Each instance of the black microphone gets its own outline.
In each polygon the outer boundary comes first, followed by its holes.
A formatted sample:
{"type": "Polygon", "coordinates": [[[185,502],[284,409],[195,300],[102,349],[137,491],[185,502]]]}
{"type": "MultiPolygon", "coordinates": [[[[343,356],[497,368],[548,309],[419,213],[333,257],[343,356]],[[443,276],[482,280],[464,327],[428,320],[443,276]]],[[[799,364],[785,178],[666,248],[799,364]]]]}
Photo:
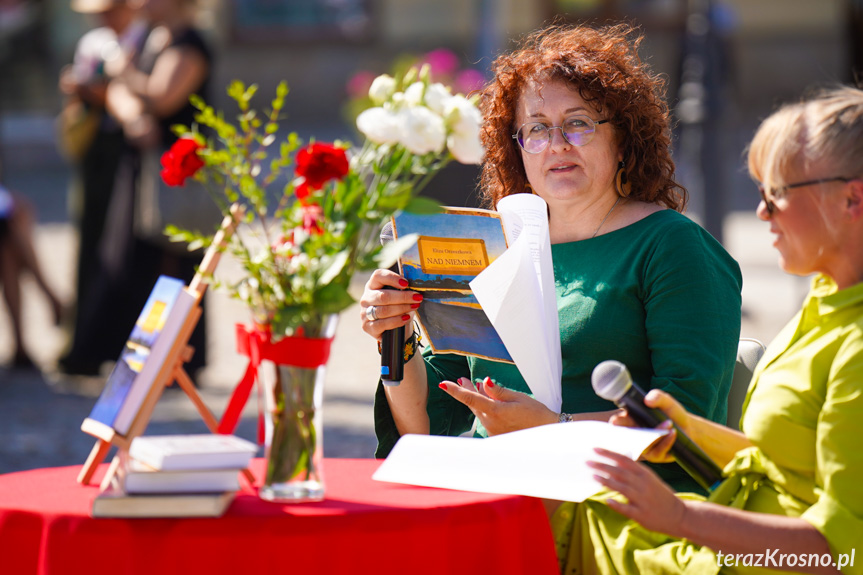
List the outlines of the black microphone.
{"type": "MultiPolygon", "coordinates": [[[[403,378],[404,372],[404,357],[405,325],[395,329],[383,331],[381,342],[381,379],[384,386],[398,386],[403,378]]],[[[380,235],[381,244],[386,245],[394,240],[393,223],[390,221],[385,224],[380,235]]],[[[388,286],[384,289],[396,289],[388,286]]]]}
{"type": "MultiPolygon", "coordinates": [[[[613,402],[618,406],[625,409],[635,422],[644,427],[653,428],[670,418],[659,409],[647,407],[644,403],[645,393],[634,383],[628,370],[624,364],[614,360],[608,360],[597,365],[592,372],[592,386],[598,396],[613,402]]],[[[670,452],[679,465],[703,487],[708,490],[715,488],[722,479],[722,471],[708,455],[675,425],[677,436],[670,452]]]]}

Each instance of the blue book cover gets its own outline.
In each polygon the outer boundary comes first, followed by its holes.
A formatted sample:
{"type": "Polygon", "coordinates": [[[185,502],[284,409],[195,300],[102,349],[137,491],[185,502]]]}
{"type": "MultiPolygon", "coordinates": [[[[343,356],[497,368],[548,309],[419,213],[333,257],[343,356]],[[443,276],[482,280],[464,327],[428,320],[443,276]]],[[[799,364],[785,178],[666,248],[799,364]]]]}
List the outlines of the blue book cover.
{"type": "Polygon", "coordinates": [[[418,241],[401,256],[399,262],[400,270],[412,290],[422,293],[424,300],[418,311],[418,316],[433,351],[437,353],[452,353],[508,362],[513,362],[503,343],[473,294],[469,282],[507,249],[507,243],[499,214],[488,210],[459,208],[446,208],[443,213],[428,215],[402,213],[393,218],[394,238],[414,233],[419,235],[418,241]]]}
{"type": "Polygon", "coordinates": [[[133,328],[124,348],[113,370],[106,381],[106,385],[88,417],[115,429],[123,435],[128,429],[126,424],[118,426],[117,419],[127,400],[133,387],[162,331],[173,307],[186,284],[180,280],[162,275],[157,281],[133,328]]]}

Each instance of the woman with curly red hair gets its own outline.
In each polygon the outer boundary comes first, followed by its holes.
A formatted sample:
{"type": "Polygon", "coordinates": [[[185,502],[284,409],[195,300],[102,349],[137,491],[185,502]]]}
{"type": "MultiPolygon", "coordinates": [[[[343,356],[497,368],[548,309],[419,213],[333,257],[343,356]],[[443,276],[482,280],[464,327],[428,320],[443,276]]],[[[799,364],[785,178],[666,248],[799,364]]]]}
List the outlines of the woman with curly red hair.
{"type": "MultiPolygon", "coordinates": [[[[685,191],[674,179],[668,108],[664,101],[664,84],[636,55],[641,38],[627,25],[599,28],[554,26],[531,35],[521,48],[494,61],[494,78],[482,92],[484,163],[481,188],[489,207],[509,194],[535,193],[547,202],[563,359],[562,412],[554,413],[532,398],[517,366],[471,357],[428,353],[407,363],[401,386],[379,389],[375,405],[380,456],[404,433],[462,434],[477,420],[476,435],[486,436],[553,422],[586,419],[608,420],[616,406],[594,395],[589,379],[595,364],[611,358],[625,363],[642,386],[666,390],[694,412],[714,421],[724,422],[740,327],[740,267],[711,236],[680,213],[685,205],[685,191]]],[[[414,292],[382,289],[407,285],[398,274],[378,269],[370,278],[361,305],[375,306],[377,321],[363,317],[363,330],[379,339],[383,331],[405,325],[408,338],[414,292]]],[[[698,489],[675,465],[661,471],[676,487],[698,489]]]]}

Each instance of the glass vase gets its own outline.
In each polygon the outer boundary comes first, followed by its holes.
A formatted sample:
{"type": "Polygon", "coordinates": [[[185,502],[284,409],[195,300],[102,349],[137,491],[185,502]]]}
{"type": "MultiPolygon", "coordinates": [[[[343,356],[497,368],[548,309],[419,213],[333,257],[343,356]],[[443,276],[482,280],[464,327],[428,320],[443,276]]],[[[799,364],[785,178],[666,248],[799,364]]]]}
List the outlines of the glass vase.
{"type": "MultiPolygon", "coordinates": [[[[266,436],[266,473],[259,495],[264,500],[284,502],[298,502],[319,501],[324,498],[325,490],[323,467],[323,424],[322,409],[323,389],[326,371],[326,363],[315,367],[304,367],[273,363],[269,375],[265,380],[267,414],[265,418],[266,436]]],[[[297,334],[305,338],[330,339],[334,336],[338,315],[332,314],[321,317],[297,330],[297,334]]],[[[278,344],[278,338],[274,333],[273,341],[278,344]]]]}

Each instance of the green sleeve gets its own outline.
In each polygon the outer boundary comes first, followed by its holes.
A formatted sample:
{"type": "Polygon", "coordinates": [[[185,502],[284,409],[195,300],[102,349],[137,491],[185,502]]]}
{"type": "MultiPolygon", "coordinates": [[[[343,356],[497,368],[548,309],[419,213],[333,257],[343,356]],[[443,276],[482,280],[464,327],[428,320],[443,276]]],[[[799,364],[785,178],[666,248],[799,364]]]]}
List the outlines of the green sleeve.
{"type": "MultiPolygon", "coordinates": [[[[438,385],[442,380],[456,381],[459,377],[471,377],[466,357],[453,354],[432,354],[430,347],[426,347],[422,353],[426,368],[429,391],[427,410],[430,421],[430,434],[435,435],[459,435],[469,430],[473,423],[473,415],[468,408],[441,390],[438,385]]],[[[386,458],[400,436],[394,422],[381,382],[379,381],[374,400],[374,416],[375,432],[378,443],[375,453],[375,458],[386,458]]]]}
{"type": "MultiPolygon", "coordinates": [[[[674,396],[688,411],[725,425],[727,415],[727,404],[740,334],[742,276],[737,262],[704,229],[686,222],[690,225],[670,225],[648,261],[644,286],[645,328],[653,372],[649,387],[660,389],[674,396]]],[[[704,490],[677,464],[650,464],[658,474],[678,491],[706,494],[704,490]]]]}
{"type": "Polygon", "coordinates": [[[742,277],[738,263],[699,225],[670,225],[664,237],[650,256],[646,270],[644,302],[645,307],[647,340],[654,374],[651,380],[651,387],[661,389],[671,394],[691,412],[723,424],[726,420],[727,402],[740,334],[742,277]]]}
{"type": "MultiPolygon", "coordinates": [[[[829,377],[826,400],[820,413],[816,430],[816,478],[820,477],[823,488],[816,503],[803,513],[802,518],[818,529],[826,538],[834,555],[851,553],[855,550],[861,550],[861,535],[863,527],[863,451],[860,447],[860,439],[863,435],[863,392],[860,387],[863,380],[863,336],[859,332],[844,341],[833,363],[829,377]]],[[[853,566],[843,567],[843,573],[863,573],[863,561],[859,557],[853,566]]]]}

